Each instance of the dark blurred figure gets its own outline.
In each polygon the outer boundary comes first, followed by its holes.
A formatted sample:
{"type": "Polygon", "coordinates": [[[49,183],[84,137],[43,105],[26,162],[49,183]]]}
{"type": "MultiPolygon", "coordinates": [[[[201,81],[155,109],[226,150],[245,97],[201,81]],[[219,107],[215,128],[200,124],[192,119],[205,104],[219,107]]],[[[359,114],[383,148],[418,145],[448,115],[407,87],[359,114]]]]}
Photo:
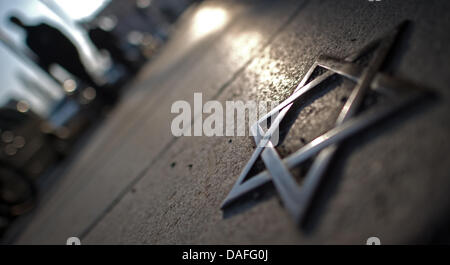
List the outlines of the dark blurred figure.
{"type": "Polygon", "coordinates": [[[88,33],[91,40],[94,45],[100,50],[106,50],[110,55],[114,63],[118,63],[126,67],[128,71],[133,72],[137,72],[138,68],[133,61],[129,60],[126,56],[124,51],[120,47],[120,40],[110,31],[103,29],[100,25],[96,25],[89,29],[88,33]]]}
{"type": "Polygon", "coordinates": [[[50,66],[55,63],[60,65],[76,77],[90,85],[96,87],[96,83],[86,70],[81,60],[78,50],[71,40],[67,37],[59,30],[47,24],[43,23],[35,25],[25,25],[17,16],[11,16],[10,21],[26,31],[26,45],[38,56],[38,64],[47,72],[49,72],[50,66]]]}

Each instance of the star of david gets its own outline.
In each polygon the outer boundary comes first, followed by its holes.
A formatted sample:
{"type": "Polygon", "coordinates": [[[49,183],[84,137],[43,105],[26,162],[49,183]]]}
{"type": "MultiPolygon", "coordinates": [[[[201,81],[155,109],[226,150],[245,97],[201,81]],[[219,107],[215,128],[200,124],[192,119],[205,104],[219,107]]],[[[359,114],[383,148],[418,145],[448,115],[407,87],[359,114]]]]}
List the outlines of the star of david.
{"type": "Polygon", "coordinates": [[[342,59],[320,56],[310,69],[294,91],[294,93],[283,102],[264,116],[251,127],[257,147],[232,189],[222,204],[222,210],[245,195],[256,190],[266,184],[272,182],[284,206],[298,224],[302,222],[305,216],[314,196],[318,189],[327,168],[342,141],[399,110],[409,104],[422,97],[428,90],[404,80],[392,77],[380,71],[381,66],[387,57],[398,35],[406,23],[404,22],[382,37],[371,42],[358,51],[342,59]],[[314,90],[320,84],[335,75],[347,78],[355,83],[354,88],[344,105],[338,117],[335,127],[315,139],[282,160],[274,147],[273,141],[274,133],[279,127],[282,120],[296,103],[308,96],[308,92],[314,90]],[[389,104],[378,104],[369,110],[360,111],[362,105],[369,92],[379,93],[387,98],[389,104]],[[313,162],[305,176],[301,186],[297,184],[289,170],[302,164],[309,159],[313,159],[313,162]],[[260,157],[264,163],[266,170],[252,177],[248,176],[255,163],[260,157]],[[368,63],[364,65],[358,63],[368,52],[373,54],[368,63]],[[321,68],[325,71],[316,77],[312,78],[313,73],[317,68],[321,68]],[[268,128],[265,132],[261,124],[270,121],[268,128]]]}

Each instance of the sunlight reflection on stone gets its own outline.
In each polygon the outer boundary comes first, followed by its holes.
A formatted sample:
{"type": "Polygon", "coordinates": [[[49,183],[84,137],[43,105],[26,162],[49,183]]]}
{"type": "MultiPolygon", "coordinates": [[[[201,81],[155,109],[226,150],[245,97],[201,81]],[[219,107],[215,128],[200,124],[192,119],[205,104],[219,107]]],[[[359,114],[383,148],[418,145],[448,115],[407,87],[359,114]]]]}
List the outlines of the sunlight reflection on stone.
{"type": "Polygon", "coordinates": [[[200,38],[218,31],[224,27],[228,21],[228,15],[225,9],[218,7],[206,7],[199,10],[194,18],[193,30],[193,34],[195,38],[200,38]]]}
{"type": "Polygon", "coordinates": [[[231,51],[229,61],[237,61],[243,63],[251,58],[252,53],[254,53],[256,48],[260,47],[262,39],[263,39],[260,33],[255,31],[247,32],[240,34],[237,36],[233,35],[227,39],[228,44],[231,51]]]}

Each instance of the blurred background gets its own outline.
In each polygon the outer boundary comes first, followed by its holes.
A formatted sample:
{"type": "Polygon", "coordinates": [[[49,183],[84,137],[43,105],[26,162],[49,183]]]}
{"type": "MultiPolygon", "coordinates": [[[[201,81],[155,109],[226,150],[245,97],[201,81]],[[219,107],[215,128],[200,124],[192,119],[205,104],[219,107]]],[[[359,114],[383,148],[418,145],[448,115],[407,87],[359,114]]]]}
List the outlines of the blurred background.
{"type": "Polygon", "coordinates": [[[81,137],[107,114],[117,102],[126,88],[126,84],[132,79],[142,66],[152,58],[170,37],[173,23],[195,0],[143,0],[123,1],[101,0],[18,0],[16,1],[0,1],[0,73],[2,83],[0,90],[0,236],[4,233],[17,217],[31,210],[35,204],[37,197],[46,190],[41,184],[45,175],[70,154],[81,137]]]}

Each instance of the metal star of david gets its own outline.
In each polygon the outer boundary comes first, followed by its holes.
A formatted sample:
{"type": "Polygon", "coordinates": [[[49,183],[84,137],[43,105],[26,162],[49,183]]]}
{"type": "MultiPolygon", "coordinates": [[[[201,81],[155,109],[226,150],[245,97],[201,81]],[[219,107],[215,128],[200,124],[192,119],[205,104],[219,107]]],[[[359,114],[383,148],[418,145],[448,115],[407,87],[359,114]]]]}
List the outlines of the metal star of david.
{"type": "Polygon", "coordinates": [[[272,182],[282,201],[284,206],[298,224],[302,222],[327,168],[335,153],[341,141],[390,115],[409,104],[422,97],[428,90],[401,79],[391,77],[379,71],[401,30],[406,25],[405,21],[381,38],[371,42],[360,50],[341,60],[328,57],[320,56],[297,87],[292,95],[252,126],[252,130],[257,147],[232,189],[222,204],[223,210],[245,195],[256,190],[266,184],[272,182]],[[281,159],[272,142],[273,134],[295,102],[305,98],[307,93],[335,74],[351,80],[356,84],[338,117],[335,127],[304,146],[286,158],[281,159]],[[389,104],[374,107],[361,113],[360,108],[367,94],[372,91],[381,94],[388,99],[389,104]],[[289,170],[312,158],[313,162],[307,173],[301,186],[298,185],[289,170]],[[250,170],[260,156],[267,170],[249,178],[250,170]],[[367,65],[362,66],[356,62],[369,52],[374,53],[367,65]],[[315,69],[319,67],[325,69],[324,73],[310,80],[315,69]],[[265,132],[260,124],[270,119],[269,127],[265,132]]]}

